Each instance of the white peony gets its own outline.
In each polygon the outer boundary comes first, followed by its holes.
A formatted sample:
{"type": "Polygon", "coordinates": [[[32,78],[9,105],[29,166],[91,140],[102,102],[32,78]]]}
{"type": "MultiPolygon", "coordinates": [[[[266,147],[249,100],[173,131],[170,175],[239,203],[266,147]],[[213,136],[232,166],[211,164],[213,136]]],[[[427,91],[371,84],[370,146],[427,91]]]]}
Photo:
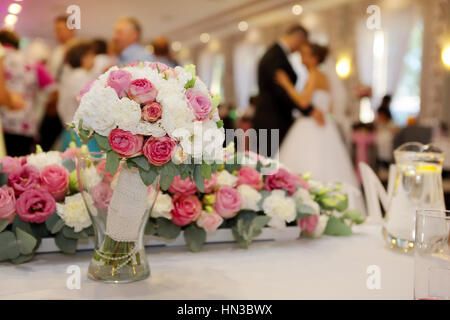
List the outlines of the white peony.
{"type": "Polygon", "coordinates": [[[56,211],[57,213],[65,223],[68,226],[74,228],[74,232],[79,232],[86,228],[91,226],[92,223],[89,214],[82,197],[80,192],[74,195],[66,197],[64,204],[56,203],[56,211]]]}
{"type": "Polygon", "coordinates": [[[99,134],[105,136],[109,136],[109,134],[116,126],[116,121],[115,108],[119,99],[115,90],[110,87],[99,87],[96,81],[91,89],[82,97],[79,108],[77,110],[74,117],[74,124],[77,129],[80,120],[83,120],[83,127],[86,129],[93,130],[99,134]]]}
{"type": "Polygon", "coordinates": [[[238,179],[237,177],[231,174],[226,170],[222,170],[217,176],[217,185],[222,186],[228,186],[232,187],[236,186],[238,179]]]}
{"type": "Polygon", "coordinates": [[[284,228],[286,222],[291,222],[295,220],[297,215],[296,210],[295,201],[292,197],[287,197],[285,191],[281,190],[274,190],[263,202],[263,210],[265,214],[271,217],[271,219],[267,225],[280,229],[284,228]]]}
{"type": "Polygon", "coordinates": [[[306,190],[302,188],[300,188],[294,193],[293,198],[298,201],[299,200],[304,204],[314,210],[314,214],[319,214],[320,212],[320,207],[318,203],[313,200],[312,199],[309,192],[306,190]]]}
{"type": "MultiPolygon", "coordinates": [[[[161,193],[157,196],[156,201],[154,207],[151,213],[151,217],[155,218],[162,217],[171,220],[172,216],[171,211],[172,211],[174,207],[173,205],[171,196],[168,194],[163,194],[161,193]]],[[[151,201],[154,197],[148,197],[151,201]]]]}
{"type": "Polygon", "coordinates": [[[241,185],[237,187],[237,188],[242,200],[241,209],[253,210],[254,211],[259,211],[260,209],[258,204],[262,197],[262,196],[258,191],[251,187],[247,185],[241,185]]]}
{"type": "Polygon", "coordinates": [[[115,117],[115,122],[117,126],[121,129],[130,131],[132,129],[138,124],[141,119],[141,110],[140,105],[136,102],[128,98],[124,97],[116,102],[113,108],[113,110],[115,117]]]}
{"type": "Polygon", "coordinates": [[[45,152],[36,154],[32,154],[27,157],[27,164],[33,165],[34,166],[40,171],[45,167],[48,165],[58,164],[61,165],[62,163],[62,159],[60,153],[56,151],[48,151],[50,152],[45,152]]]}

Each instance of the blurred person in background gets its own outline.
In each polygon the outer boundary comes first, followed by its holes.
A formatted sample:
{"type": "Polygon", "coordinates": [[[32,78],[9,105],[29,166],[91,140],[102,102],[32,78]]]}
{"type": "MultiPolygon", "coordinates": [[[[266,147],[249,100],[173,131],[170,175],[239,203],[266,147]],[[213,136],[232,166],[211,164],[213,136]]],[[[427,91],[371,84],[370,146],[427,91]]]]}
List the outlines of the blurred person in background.
{"type": "Polygon", "coordinates": [[[102,39],[96,39],[92,41],[92,47],[95,53],[95,59],[93,71],[97,76],[107,71],[112,66],[117,64],[117,60],[115,56],[108,54],[108,45],[106,41],[102,39]]]}
{"type": "Polygon", "coordinates": [[[154,56],[139,43],[141,39],[141,27],[139,23],[135,18],[129,17],[119,18],[115,25],[113,37],[114,49],[118,54],[118,65],[122,67],[134,62],[154,61],[154,56]]]}
{"type": "Polygon", "coordinates": [[[425,126],[423,126],[418,123],[416,118],[409,118],[406,127],[399,130],[399,131],[395,136],[393,142],[393,149],[396,149],[403,144],[409,142],[419,142],[423,144],[428,144],[431,142],[433,133],[433,128],[425,126]]]}
{"type": "MultiPolygon", "coordinates": [[[[62,15],[55,18],[54,23],[54,33],[59,45],[54,50],[48,62],[48,67],[57,83],[61,81],[64,68],[64,60],[66,51],[71,42],[75,40],[75,30],[68,28],[66,23],[68,16],[62,15]]],[[[40,136],[40,144],[43,150],[47,151],[54,147],[64,128],[57,114],[57,105],[58,93],[56,92],[49,97],[46,107],[45,113],[39,130],[40,136]]]]}
{"type": "Polygon", "coordinates": [[[388,168],[390,164],[393,160],[393,140],[399,129],[398,128],[393,120],[391,115],[390,108],[391,96],[386,94],[383,98],[380,106],[377,110],[377,115],[375,123],[376,131],[377,162],[378,167],[388,168]]]}
{"type": "MultiPolygon", "coordinates": [[[[98,76],[94,71],[96,59],[95,45],[91,42],[84,41],[80,40],[72,44],[68,49],[65,58],[66,66],[64,70],[60,85],[58,102],[57,106],[58,114],[63,124],[66,125],[71,122],[79,104],[79,92],[98,76]]],[[[81,146],[81,142],[73,130],[67,128],[62,132],[61,151],[69,147],[70,142],[73,141],[72,137],[74,137],[78,146],[81,146]]],[[[94,139],[89,142],[88,145],[90,151],[100,151],[94,139]]]]}
{"type": "Polygon", "coordinates": [[[19,43],[20,39],[18,35],[12,31],[8,30],[0,30],[0,42],[5,49],[4,59],[3,63],[6,86],[10,91],[21,95],[23,102],[23,107],[19,109],[14,109],[0,108],[6,147],[9,156],[20,156],[25,155],[31,152],[31,148],[38,136],[39,118],[36,108],[36,102],[37,94],[41,89],[50,92],[56,89],[54,81],[49,72],[42,63],[28,60],[26,54],[19,50],[19,43]]]}
{"type": "Polygon", "coordinates": [[[179,64],[172,58],[169,46],[169,42],[166,38],[162,37],[157,37],[159,38],[155,38],[152,42],[153,52],[156,61],[163,63],[170,67],[174,68],[179,64]]]}

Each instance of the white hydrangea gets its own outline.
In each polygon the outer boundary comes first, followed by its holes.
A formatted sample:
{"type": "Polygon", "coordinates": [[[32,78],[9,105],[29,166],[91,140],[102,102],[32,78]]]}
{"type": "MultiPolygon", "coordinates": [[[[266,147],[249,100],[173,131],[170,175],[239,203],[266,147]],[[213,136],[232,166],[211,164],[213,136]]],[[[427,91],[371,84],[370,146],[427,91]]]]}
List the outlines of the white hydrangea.
{"type": "Polygon", "coordinates": [[[128,125],[122,125],[121,129],[129,131],[133,134],[138,134],[148,136],[161,137],[166,135],[166,133],[164,129],[160,126],[160,122],[152,123],[147,122],[143,120],[141,120],[137,123],[128,125]]]}
{"type": "Polygon", "coordinates": [[[251,187],[247,185],[241,185],[237,187],[237,188],[242,200],[241,209],[251,210],[255,211],[259,211],[260,209],[258,204],[262,197],[262,196],[258,191],[251,187]]]}
{"type": "Polygon", "coordinates": [[[74,232],[79,232],[86,228],[91,226],[92,223],[89,214],[82,197],[81,193],[74,194],[76,195],[66,197],[64,204],[60,203],[56,203],[56,211],[57,213],[65,223],[68,226],[74,228],[74,232]]]}
{"type": "MultiPolygon", "coordinates": [[[[151,217],[155,218],[162,217],[171,220],[172,216],[171,211],[172,211],[174,207],[172,201],[172,199],[169,194],[163,194],[161,193],[157,196],[156,201],[154,207],[151,213],[151,217]]],[[[153,199],[153,197],[149,197],[149,199],[153,199]]]]}
{"type": "Polygon", "coordinates": [[[313,209],[315,215],[320,213],[320,207],[318,203],[313,200],[312,199],[309,192],[303,188],[300,188],[294,193],[293,197],[295,200],[299,200],[304,204],[313,209]]]}
{"type": "Polygon", "coordinates": [[[238,179],[237,177],[231,174],[226,170],[222,170],[217,176],[217,185],[222,186],[228,186],[232,187],[236,186],[238,179]]]}
{"type": "Polygon", "coordinates": [[[27,164],[28,164],[35,166],[40,172],[45,166],[50,165],[57,164],[61,165],[62,163],[62,159],[60,153],[56,151],[48,151],[50,152],[46,152],[35,154],[30,154],[27,158],[27,164]]]}
{"type": "Polygon", "coordinates": [[[115,117],[115,124],[121,129],[125,130],[129,130],[135,126],[141,119],[141,109],[139,104],[133,100],[125,97],[124,98],[117,100],[114,106],[112,111],[115,117]]]}
{"type": "Polygon", "coordinates": [[[114,109],[119,99],[115,90],[110,87],[100,87],[94,85],[94,87],[85,94],[81,100],[80,105],[75,114],[74,118],[74,122],[76,129],[78,126],[79,120],[83,119],[83,127],[90,130],[93,130],[99,134],[105,136],[109,136],[109,134],[116,126],[116,117],[114,109]]]}
{"type": "Polygon", "coordinates": [[[294,221],[296,218],[296,210],[295,201],[293,198],[286,196],[286,192],[282,190],[274,190],[263,202],[263,210],[265,214],[271,217],[271,219],[268,224],[269,226],[281,229],[285,227],[285,223],[294,221]]]}

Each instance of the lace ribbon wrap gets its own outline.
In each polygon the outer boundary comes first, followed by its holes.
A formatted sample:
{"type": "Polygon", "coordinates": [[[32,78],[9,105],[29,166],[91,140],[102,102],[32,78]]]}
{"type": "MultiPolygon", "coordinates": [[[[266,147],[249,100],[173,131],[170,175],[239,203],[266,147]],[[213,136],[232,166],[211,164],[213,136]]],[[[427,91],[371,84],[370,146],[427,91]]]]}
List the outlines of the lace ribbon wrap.
{"type": "Polygon", "coordinates": [[[122,165],[119,175],[117,185],[115,189],[109,205],[106,226],[106,234],[116,241],[122,241],[126,242],[137,241],[139,236],[139,230],[142,224],[142,220],[147,210],[149,210],[148,191],[148,187],[143,183],[137,168],[129,168],[125,165],[122,165]]]}

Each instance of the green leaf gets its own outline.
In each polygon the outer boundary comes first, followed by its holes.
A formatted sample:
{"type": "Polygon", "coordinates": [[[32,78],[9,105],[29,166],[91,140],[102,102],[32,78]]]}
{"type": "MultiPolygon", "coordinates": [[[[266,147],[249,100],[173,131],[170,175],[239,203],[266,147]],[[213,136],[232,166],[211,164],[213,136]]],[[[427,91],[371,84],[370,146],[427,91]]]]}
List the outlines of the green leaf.
{"type": "Polygon", "coordinates": [[[16,231],[17,241],[18,239],[20,253],[24,255],[28,255],[32,253],[37,243],[37,240],[30,234],[22,230],[21,228],[17,227],[15,233],[16,231]]]}
{"type": "Polygon", "coordinates": [[[313,208],[303,203],[302,203],[298,206],[297,211],[298,215],[309,215],[316,214],[316,213],[313,208]]]}
{"type": "Polygon", "coordinates": [[[346,211],[345,211],[342,217],[344,219],[348,219],[357,224],[360,224],[364,222],[365,220],[365,219],[361,217],[361,211],[357,210],[348,210],[346,211]]]}
{"type": "Polygon", "coordinates": [[[88,238],[88,234],[83,230],[79,232],[75,232],[73,228],[66,226],[64,226],[64,228],[62,230],[64,237],[72,239],[79,239],[88,238]]]}
{"type": "Polygon", "coordinates": [[[136,164],[138,168],[142,168],[143,170],[147,171],[150,169],[150,165],[146,157],[144,156],[140,156],[138,157],[130,158],[129,161],[131,161],[136,164]]]}
{"type": "Polygon", "coordinates": [[[146,186],[150,186],[155,180],[156,178],[159,174],[160,173],[152,168],[151,168],[147,171],[144,170],[140,168],[138,168],[141,178],[143,182],[146,186]]]}
{"type": "Polygon", "coordinates": [[[145,230],[145,235],[156,235],[158,230],[157,227],[156,221],[153,219],[149,219],[146,225],[145,230]]]}
{"type": "Polygon", "coordinates": [[[348,207],[348,198],[347,196],[343,196],[343,199],[340,199],[336,206],[336,210],[339,212],[344,212],[348,207]]]}
{"type": "Polygon", "coordinates": [[[69,254],[75,254],[76,252],[77,244],[77,240],[75,239],[66,238],[63,233],[64,232],[60,232],[56,235],[55,239],[55,243],[60,250],[64,253],[69,254]]]}
{"type": "Polygon", "coordinates": [[[70,158],[67,158],[62,161],[62,165],[69,171],[69,173],[73,172],[76,168],[74,161],[70,158]]]}
{"type": "Polygon", "coordinates": [[[0,232],[1,232],[10,224],[9,220],[1,219],[0,220],[0,232]]]}
{"type": "Polygon", "coordinates": [[[6,173],[0,173],[0,186],[7,185],[8,181],[8,177],[6,173]]]}
{"type": "Polygon", "coordinates": [[[160,186],[161,190],[166,191],[170,186],[176,174],[176,170],[175,165],[170,160],[169,162],[162,166],[160,177],[160,186]]]}
{"type": "Polygon", "coordinates": [[[158,235],[166,239],[173,239],[177,238],[181,231],[181,228],[173,223],[173,222],[167,219],[163,218],[159,218],[157,219],[158,231],[158,235]]]}
{"type": "Polygon", "coordinates": [[[219,129],[223,127],[224,125],[224,124],[223,120],[220,120],[216,122],[217,128],[219,128],[219,129]]]}
{"type": "Polygon", "coordinates": [[[194,77],[192,77],[191,80],[190,80],[185,84],[184,88],[186,89],[193,88],[195,85],[196,78],[194,77]]]}
{"type": "Polygon", "coordinates": [[[34,233],[32,231],[32,229],[30,223],[24,221],[17,215],[16,215],[13,221],[12,228],[12,232],[16,233],[16,228],[20,228],[24,231],[30,234],[34,233]]]}
{"type": "Polygon", "coordinates": [[[65,225],[64,221],[60,218],[56,212],[46,218],[45,224],[48,230],[53,234],[55,234],[62,230],[62,229],[65,225]]]}
{"type": "Polygon", "coordinates": [[[120,162],[120,156],[116,152],[111,150],[112,151],[108,151],[107,156],[105,170],[105,172],[108,172],[112,174],[113,175],[115,175],[118,169],[120,162]]]}
{"type": "Polygon", "coordinates": [[[200,165],[196,165],[194,171],[194,182],[198,190],[202,193],[204,192],[204,179],[202,175],[202,166],[200,165]]]}
{"type": "Polygon", "coordinates": [[[337,204],[335,200],[331,198],[324,198],[320,200],[320,205],[326,210],[334,210],[336,208],[337,204]]]}
{"type": "Polygon", "coordinates": [[[330,216],[326,227],[324,233],[328,235],[335,236],[348,236],[352,234],[352,232],[351,227],[350,227],[343,221],[333,216],[330,216]]]}
{"type": "Polygon", "coordinates": [[[11,260],[17,258],[20,254],[19,245],[13,232],[9,231],[4,231],[0,233],[0,261],[9,260],[11,260]]]}
{"type": "Polygon", "coordinates": [[[201,165],[202,175],[204,179],[210,179],[211,177],[212,172],[212,168],[211,165],[207,164],[208,163],[204,163],[201,165]]]}
{"type": "Polygon", "coordinates": [[[194,224],[191,224],[185,229],[184,234],[184,238],[187,245],[192,252],[196,252],[200,251],[204,244],[206,240],[206,233],[204,229],[198,227],[194,224]]]}
{"type": "Polygon", "coordinates": [[[252,221],[251,226],[255,229],[261,229],[269,222],[271,218],[269,216],[263,215],[258,215],[260,216],[256,216],[252,221]]]}
{"type": "Polygon", "coordinates": [[[24,255],[20,255],[20,256],[10,261],[14,264],[20,264],[28,262],[33,259],[34,255],[34,253],[30,253],[32,254],[24,255]]]}

